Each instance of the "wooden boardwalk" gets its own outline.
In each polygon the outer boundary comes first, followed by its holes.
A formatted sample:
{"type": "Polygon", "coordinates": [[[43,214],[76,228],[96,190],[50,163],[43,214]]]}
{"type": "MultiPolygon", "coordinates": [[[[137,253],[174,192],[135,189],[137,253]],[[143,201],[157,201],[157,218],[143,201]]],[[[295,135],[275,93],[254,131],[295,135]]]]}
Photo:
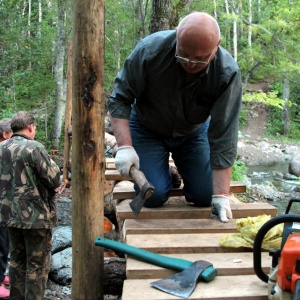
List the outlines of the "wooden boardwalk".
{"type": "MultiPolygon", "coordinates": [[[[277,215],[277,209],[266,203],[242,203],[231,197],[231,205],[234,219],[225,224],[210,218],[210,208],[198,208],[188,204],[184,200],[183,195],[172,198],[163,207],[154,209],[143,208],[137,219],[135,218],[129,205],[132,197],[127,197],[128,189],[125,184],[123,197],[122,190],[115,190],[114,197],[117,218],[123,241],[130,245],[164,255],[194,261],[201,259],[209,261],[218,269],[218,276],[209,283],[199,282],[189,299],[226,300],[249,299],[255,300],[268,299],[268,291],[267,284],[263,282],[254,274],[253,265],[253,257],[251,249],[220,247],[219,242],[221,237],[230,233],[237,232],[235,221],[237,218],[250,217],[266,214],[273,216],[277,215]]],[[[182,299],[158,290],[150,286],[150,282],[166,277],[177,272],[140,261],[127,255],[126,260],[126,279],[123,287],[122,300],[153,300],[182,299]]],[[[267,274],[271,263],[271,259],[267,252],[262,252],[262,267],[267,274]]],[[[238,182],[239,189],[245,191],[245,186],[238,182]]]]}

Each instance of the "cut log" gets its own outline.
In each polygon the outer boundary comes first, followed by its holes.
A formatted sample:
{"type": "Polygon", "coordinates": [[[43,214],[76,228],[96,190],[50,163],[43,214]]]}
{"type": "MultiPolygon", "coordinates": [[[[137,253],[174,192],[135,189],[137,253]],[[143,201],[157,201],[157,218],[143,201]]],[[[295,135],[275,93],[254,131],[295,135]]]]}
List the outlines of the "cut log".
{"type": "Polygon", "coordinates": [[[126,278],[126,263],[125,259],[121,258],[112,257],[106,258],[105,256],[104,261],[104,285],[103,283],[104,294],[111,295],[122,295],[123,283],[126,278]]]}

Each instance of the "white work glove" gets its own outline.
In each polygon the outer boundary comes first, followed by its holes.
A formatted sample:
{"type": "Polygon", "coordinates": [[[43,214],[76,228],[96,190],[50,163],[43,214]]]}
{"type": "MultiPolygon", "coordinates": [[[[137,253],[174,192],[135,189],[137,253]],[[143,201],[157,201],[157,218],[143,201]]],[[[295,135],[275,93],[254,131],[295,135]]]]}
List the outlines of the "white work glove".
{"type": "Polygon", "coordinates": [[[126,177],[130,177],[130,176],[129,172],[132,165],[134,165],[138,170],[140,166],[139,162],[139,158],[135,150],[132,146],[122,146],[118,148],[117,153],[115,157],[115,164],[117,169],[121,175],[126,177]]]}
{"type": "Polygon", "coordinates": [[[221,222],[227,222],[232,218],[232,214],[231,210],[228,196],[224,195],[213,195],[212,198],[211,208],[212,210],[212,218],[216,218],[217,217],[219,218],[221,222]]]}

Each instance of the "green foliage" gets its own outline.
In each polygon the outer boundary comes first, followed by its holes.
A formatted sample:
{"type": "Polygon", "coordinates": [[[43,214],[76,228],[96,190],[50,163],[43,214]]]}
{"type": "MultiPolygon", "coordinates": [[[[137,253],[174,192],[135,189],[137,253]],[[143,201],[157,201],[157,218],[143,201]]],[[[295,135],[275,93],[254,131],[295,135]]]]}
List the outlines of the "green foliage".
{"type": "Polygon", "coordinates": [[[6,118],[10,118],[14,115],[13,114],[11,111],[4,109],[1,111],[0,112],[0,120],[6,118]]]}
{"type": "MultiPolygon", "coordinates": [[[[224,1],[192,1],[172,0],[170,9],[181,18],[193,10],[204,11],[216,17],[220,26],[222,38],[221,45],[233,53],[234,47],[233,37],[234,21],[237,25],[238,61],[243,77],[255,82],[264,81],[272,82],[272,93],[265,93],[247,94],[243,96],[243,102],[259,102],[271,108],[272,115],[268,122],[268,133],[277,136],[282,133],[281,112],[285,103],[282,99],[282,83],[285,78],[290,79],[290,93],[289,106],[291,121],[289,136],[298,139],[299,135],[300,113],[298,108],[300,104],[300,87],[299,83],[300,67],[299,19],[300,7],[289,1],[256,1],[252,3],[252,10],[250,10],[249,1],[231,1],[229,7],[225,6],[224,1]],[[248,39],[251,28],[251,45],[248,39]],[[252,16],[252,24],[249,23],[250,12],[252,16]]],[[[52,118],[54,114],[55,88],[54,69],[56,51],[57,29],[57,2],[42,1],[42,21],[38,19],[38,2],[32,2],[30,20],[29,19],[27,2],[14,0],[0,2],[0,117],[12,116],[17,110],[44,111],[44,115],[39,121],[38,138],[47,141],[47,132],[50,132],[52,118]]],[[[110,94],[115,76],[120,69],[125,59],[139,40],[149,33],[148,29],[151,16],[151,5],[153,1],[144,0],[138,1],[121,0],[123,1],[107,0],[105,4],[105,74],[104,82],[106,95],[110,94]]],[[[247,112],[242,110],[240,120],[241,129],[246,123],[247,119],[247,112]]],[[[72,19],[71,10],[68,10],[68,22],[72,19]]],[[[71,25],[65,29],[71,32],[71,25]]],[[[70,8],[72,4],[65,2],[70,8]]]]}
{"type": "Polygon", "coordinates": [[[247,175],[248,170],[244,162],[237,160],[236,159],[232,168],[232,173],[231,180],[234,181],[241,181],[243,180],[245,175],[247,175]]]}
{"type": "MultiPolygon", "coordinates": [[[[244,94],[243,97],[243,102],[256,102],[261,103],[267,106],[273,107],[277,107],[281,109],[284,107],[285,103],[285,101],[277,97],[276,93],[272,92],[265,93],[261,92],[259,93],[252,93],[244,94]]],[[[293,105],[291,104],[293,103],[289,102],[289,106],[293,105]]]]}
{"type": "Polygon", "coordinates": [[[140,39],[149,33],[148,29],[151,7],[147,6],[148,2],[149,1],[136,3],[133,1],[124,1],[106,0],[106,24],[105,33],[106,37],[105,44],[105,91],[108,95],[112,90],[112,84],[117,73],[120,69],[124,61],[140,39]]]}
{"type": "MultiPolygon", "coordinates": [[[[290,123],[290,130],[287,136],[283,136],[283,125],[281,116],[282,110],[275,107],[274,107],[272,108],[271,108],[269,113],[269,117],[267,121],[267,126],[265,134],[270,137],[276,137],[276,139],[284,141],[292,141],[295,143],[296,141],[300,141],[300,122],[296,121],[290,123]]],[[[298,113],[298,110],[295,111],[298,113]]]]}
{"type": "Polygon", "coordinates": [[[242,129],[246,127],[247,123],[247,110],[243,109],[242,109],[240,113],[239,122],[239,129],[242,129]]]}

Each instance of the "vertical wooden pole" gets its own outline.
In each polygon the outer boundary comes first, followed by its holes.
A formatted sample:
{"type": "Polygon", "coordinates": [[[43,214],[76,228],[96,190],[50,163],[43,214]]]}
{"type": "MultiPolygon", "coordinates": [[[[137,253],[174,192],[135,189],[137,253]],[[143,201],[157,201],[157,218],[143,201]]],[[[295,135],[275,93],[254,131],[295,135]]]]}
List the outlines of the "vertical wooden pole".
{"type": "Polygon", "coordinates": [[[65,118],[64,139],[64,145],[63,166],[63,180],[66,180],[68,177],[68,170],[70,162],[70,137],[68,131],[68,130],[71,124],[72,114],[72,60],[72,42],[69,43],[68,58],[67,80],[66,106],[65,113],[65,118]]]}
{"type": "Polygon", "coordinates": [[[72,128],[72,244],[72,300],[94,300],[103,299],[103,248],[94,246],[94,241],[97,236],[103,236],[104,210],[104,170],[105,166],[104,147],[104,123],[105,101],[103,88],[104,82],[104,0],[73,0],[73,95],[72,128]]]}

